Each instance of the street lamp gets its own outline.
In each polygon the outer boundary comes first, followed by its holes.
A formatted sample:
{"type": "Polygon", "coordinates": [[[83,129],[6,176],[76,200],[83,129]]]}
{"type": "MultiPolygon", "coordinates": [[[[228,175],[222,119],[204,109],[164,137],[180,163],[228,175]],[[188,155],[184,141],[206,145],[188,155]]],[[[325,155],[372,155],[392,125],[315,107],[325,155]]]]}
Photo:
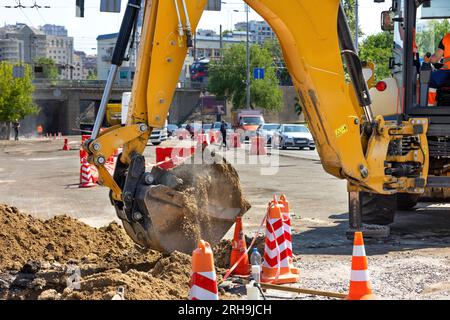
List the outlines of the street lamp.
{"type": "MultiPolygon", "coordinates": [[[[249,11],[250,9],[248,5],[249,4],[245,4],[246,20],[246,105],[247,109],[251,108],[250,87],[250,55],[249,36],[249,11]]],[[[232,11],[239,12],[239,10],[238,10],[234,10],[232,11]]]]}

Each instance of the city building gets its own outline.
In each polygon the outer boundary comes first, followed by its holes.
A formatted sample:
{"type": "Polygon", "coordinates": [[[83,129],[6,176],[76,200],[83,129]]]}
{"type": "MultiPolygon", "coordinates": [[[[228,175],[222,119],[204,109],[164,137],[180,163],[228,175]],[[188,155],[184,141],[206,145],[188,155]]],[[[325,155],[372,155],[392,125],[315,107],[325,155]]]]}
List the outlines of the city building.
{"type": "MultiPolygon", "coordinates": [[[[16,23],[16,25],[7,25],[1,28],[0,29],[0,39],[14,39],[18,41],[18,44],[15,46],[22,46],[22,49],[17,49],[19,50],[18,61],[21,61],[25,63],[32,63],[37,59],[41,57],[46,57],[47,53],[47,43],[46,34],[40,30],[22,23],[16,23]]],[[[16,51],[12,47],[14,46],[10,40],[7,46],[10,46],[9,52],[16,51]]]]}
{"type": "Polygon", "coordinates": [[[75,51],[73,55],[73,64],[72,79],[75,80],[85,80],[86,78],[84,73],[83,62],[82,56],[75,51]]]}
{"type": "Polygon", "coordinates": [[[68,33],[67,29],[63,26],[61,26],[50,24],[45,24],[45,25],[40,27],[40,30],[44,32],[47,36],[48,35],[63,37],[68,37],[68,33]]]}
{"type": "Polygon", "coordinates": [[[221,45],[223,49],[224,48],[234,44],[245,43],[246,39],[241,31],[235,31],[231,33],[227,33],[221,37],[213,31],[206,30],[199,30],[196,35],[194,43],[194,50],[190,50],[189,56],[195,58],[196,60],[203,59],[216,59],[220,58],[221,54],[221,45]]]}
{"type": "MultiPolygon", "coordinates": [[[[111,64],[113,52],[117,41],[118,33],[99,35],[97,38],[97,80],[107,80],[111,64]]],[[[132,80],[134,76],[135,70],[134,62],[130,64],[130,61],[134,61],[136,60],[131,56],[129,61],[125,61],[119,69],[118,74],[116,78],[116,82],[125,83],[132,80]]],[[[136,51],[133,49],[131,55],[136,51]]]]}
{"type": "Polygon", "coordinates": [[[72,79],[73,65],[74,48],[73,47],[73,39],[74,38],[70,37],[47,35],[47,52],[46,56],[54,61],[60,71],[60,77],[63,79],[72,79]]]}
{"type": "MultiPolygon", "coordinates": [[[[79,56],[81,60],[82,70],[81,69],[82,75],[82,79],[85,80],[93,76],[91,75],[96,75],[97,61],[97,55],[87,55],[85,52],[81,51],[74,51],[74,56],[79,56]]],[[[74,63],[75,67],[77,65],[76,60],[79,59],[74,57],[74,63]]]]}
{"type": "Polygon", "coordinates": [[[15,39],[0,39],[0,61],[8,61],[13,63],[20,62],[24,60],[24,46],[23,41],[22,41],[15,39]]]}
{"type": "MultiPolygon", "coordinates": [[[[248,22],[249,28],[249,34],[251,42],[256,43],[262,45],[265,41],[269,39],[273,39],[276,37],[274,33],[271,28],[266,21],[259,21],[253,20],[248,22]]],[[[247,22],[240,22],[235,25],[235,29],[239,31],[247,31],[247,22]]]]}
{"type": "Polygon", "coordinates": [[[73,37],[68,37],[68,32],[64,26],[46,24],[39,29],[46,35],[46,51],[47,49],[46,57],[51,58],[55,63],[59,70],[61,80],[62,79],[73,79],[73,75],[75,66],[73,65],[74,47],[74,42],[73,37]]]}

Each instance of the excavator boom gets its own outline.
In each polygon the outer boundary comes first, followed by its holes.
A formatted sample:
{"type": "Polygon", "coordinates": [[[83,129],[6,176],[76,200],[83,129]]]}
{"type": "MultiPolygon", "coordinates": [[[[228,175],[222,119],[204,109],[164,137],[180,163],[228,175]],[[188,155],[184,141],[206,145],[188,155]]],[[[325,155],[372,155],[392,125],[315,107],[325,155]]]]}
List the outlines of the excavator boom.
{"type": "MultiPolygon", "coordinates": [[[[349,191],[365,191],[387,194],[399,192],[421,193],[424,189],[428,171],[428,156],[426,136],[427,119],[411,119],[407,121],[385,121],[383,117],[372,115],[370,95],[362,73],[361,63],[353,47],[345,16],[338,0],[313,1],[309,0],[246,0],[245,2],[267,21],[278,37],[290,73],[315,141],[324,169],[334,176],[348,180],[349,191]],[[343,61],[351,81],[347,82],[343,61]]],[[[187,51],[192,44],[192,35],[206,6],[206,0],[146,0],[141,44],[126,126],[112,128],[99,134],[98,130],[104,115],[101,107],[92,139],[87,141],[85,147],[91,155],[91,161],[98,166],[102,183],[110,188],[112,201],[130,236],[140,244],[168,251],[182,247],[181,242],[187,238],[178,233],[177,244],[169,244],[162,229],[169,229],[175,222],[181,204],[177,203],[176,184],[163,184],[150,173],[146,173],[142,154],[152,129],[164,125],[187,51]],[[116,148],[124,146],[113,178],[103,167],[104,161],[116,148]]],[[[120,65],[137,18],[140,0],[130,0],[122,26],[102,104],[107,104],[114,75],[120,65]]],[[[245,205],[220,215],[208,213],[223,222],[216,224],[215,241],[223,235],[231,226],[234,216],[245,213],[245,205]]],[[[186,252],[190,249],[188,245],[183,247],[186,252]]],[[[176,180],[176,174],[172,172],[171,177],[176,180]]],[[[226,209],[226,204],[222,203],[221,208],[226,209]]]]}

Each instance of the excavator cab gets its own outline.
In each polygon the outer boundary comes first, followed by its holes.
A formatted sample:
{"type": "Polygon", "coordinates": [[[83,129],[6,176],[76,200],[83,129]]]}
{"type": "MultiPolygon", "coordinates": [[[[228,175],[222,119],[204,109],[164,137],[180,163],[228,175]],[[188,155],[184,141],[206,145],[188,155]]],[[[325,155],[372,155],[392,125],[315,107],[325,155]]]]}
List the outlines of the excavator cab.
{"type": "Polygon", "coordinates": [[[392,56],[388,62],[393,77],[381,80],[386,85],[379,88],[372,88],[371,93],[373,100],[373,109],[375,113],[383,115],[385,119],[390,119],[398,121],[412,119],[419,117],[428,119],[429,126],[427,132],[429,168],[425,192],[420,194],[414,193],[400,192],[394,195],[387,195],[362,193],[362,223],[387,225],[393,223],[396,210],[408,210],[412,208],[420,201],[448,201],[450,197],[450,138],[450,81],[443,83],[437,90],[437,106],[429,106],[428,97],[432,73],[441,68],[444,64],[440,63],[431,64],[428,60],[437,49],[438,45],[445,33],[450,32],[450,23],[446,22],[450,17],[450,0],[393,0],[390,10],[381,13],[381,29],[388,32],[392,32],[394,41],[392,56]]]}

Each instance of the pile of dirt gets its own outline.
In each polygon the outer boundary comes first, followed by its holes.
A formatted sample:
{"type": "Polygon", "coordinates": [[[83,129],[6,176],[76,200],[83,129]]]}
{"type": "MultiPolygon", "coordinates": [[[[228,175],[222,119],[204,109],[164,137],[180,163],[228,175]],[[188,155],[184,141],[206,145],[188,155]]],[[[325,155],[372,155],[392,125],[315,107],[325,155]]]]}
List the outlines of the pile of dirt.
{"type": "Polygon", "coordinates": [[[46,221],[40,220],[20,212],[15,208],[0,204],[0,299],[111,299],[120,287],[124,288],[124,299],[186,299],[188,295],[191,267],[191,256],[176,251],[167,256],[155,251],[138,248],[126,235],[122,227],[114,223],[98,230],[67,216],[59,216],[46,221]],[[71,288],[73,283],[69,281],[75,275],[80,275],[79,288],[71,288]]]}
{"type": "MultiPolygon", "coordinates": [[[[215,263],[215,268],[226,269],[230,268],[230,260],[232,248],[232,241],[227,239],[223,239],[213,248],[215,263]]],[[[265,236],[258,236],[253,244],[253,248],[257,248],[259,252],[262,256],[264,252],[265,240],[265,236]]],[[[247,236],[245,236],[247,248],[249,247],[253,239],[247,236]]],[[[250,253],[251,255],[251,250],[250,253]]]]}

